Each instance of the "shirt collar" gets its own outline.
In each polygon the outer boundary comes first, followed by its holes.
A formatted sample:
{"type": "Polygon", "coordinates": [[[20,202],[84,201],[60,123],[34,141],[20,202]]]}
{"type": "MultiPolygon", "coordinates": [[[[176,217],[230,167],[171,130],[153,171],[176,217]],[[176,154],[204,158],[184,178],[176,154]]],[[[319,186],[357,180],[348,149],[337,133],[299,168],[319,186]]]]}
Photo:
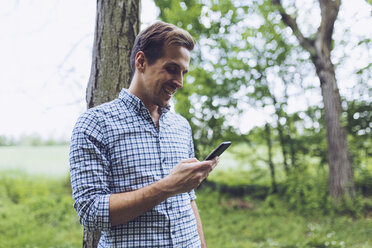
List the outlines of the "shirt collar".
{"type": "MultiPolygon", "coordinates": [[[[143,111],[147,110],[147,109],[143,102],[136,96],[129,92],[129,90],[125,88],[123,88],[120,93],[119,95],[119,99],[121,99],[127,106],[128,107],[132,109],[136,112],[139,113],[143,111]]],[[[165,114],[166,113],[170,110],[170,106],[169,105],[166,107],[160,107],[160,110],[161,114],[165,114]]]]}

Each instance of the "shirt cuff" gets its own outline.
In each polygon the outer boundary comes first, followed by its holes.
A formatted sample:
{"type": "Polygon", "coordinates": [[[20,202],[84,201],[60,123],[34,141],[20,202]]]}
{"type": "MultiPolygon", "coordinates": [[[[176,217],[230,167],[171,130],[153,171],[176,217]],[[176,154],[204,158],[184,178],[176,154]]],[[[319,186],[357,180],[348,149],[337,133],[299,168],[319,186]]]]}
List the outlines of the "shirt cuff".
{"type": "Polygon", "coordinates": [[[197,197],[194,190],[190,190],[192,191],[188,192],[190,199],[190,201],[194,201],[197,197]]]}
{"type": "Polygon", "coordinates": [[[106,195],[103,195],[99,197],[97,209],[96,224],[99,230],[106,231],[110,230],[111,228],[111,224],[109,214],[109,202],[110,194],[106,195]]]}
{"type": "Polygon", "coordinates": [[[105,195],[97,195],[91,204],[87,209],[81,209],[79,215],[80,221],[84,228],[88,231],[97,231],[95,230],[104,231],[109,231],[111,228],[111,224],[109,216],[109,200],[110,194],[105,195]]]}

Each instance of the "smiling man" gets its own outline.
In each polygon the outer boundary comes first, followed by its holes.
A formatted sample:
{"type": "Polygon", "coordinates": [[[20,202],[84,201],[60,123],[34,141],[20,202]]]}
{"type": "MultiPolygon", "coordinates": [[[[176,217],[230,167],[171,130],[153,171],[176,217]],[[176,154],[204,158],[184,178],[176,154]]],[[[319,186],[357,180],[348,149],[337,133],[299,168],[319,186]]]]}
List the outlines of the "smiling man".
{"type": "Polygon", "coordinates": [[[133,75],[129,89],[123,89],[116,100],[91,109],[80,116],[73,131],[70,154],[70,170],[73,197],[75,201],[74,205],[82,225],[88,230],[100,230],[102,234],[98,247],[206,247],[200,219],[195,201],[196,196],[193,189],[199,185],[217,165],[217,159],[200,162],[195,157],[190,125],[184,118],[170,111],[169,102],[173,95],[183,84],[183,76],[187,73],[190,60],[190,53],[194,46],[193,40],[188,32],[168,23],[156,22],[137,36],[131,55],[131,64],[133,75]]]}

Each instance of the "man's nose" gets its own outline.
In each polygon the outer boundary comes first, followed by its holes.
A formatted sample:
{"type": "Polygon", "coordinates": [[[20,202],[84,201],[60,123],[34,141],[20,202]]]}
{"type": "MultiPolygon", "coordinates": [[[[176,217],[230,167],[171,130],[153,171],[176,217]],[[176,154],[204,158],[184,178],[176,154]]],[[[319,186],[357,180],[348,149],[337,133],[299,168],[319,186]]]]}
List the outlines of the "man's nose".
{"type": "Polygon", "coordinates": [[[180,73],[176,75],[175,80],[176,83],[178,88],[182,88],[183,84],[183,73],[180,73]]]}

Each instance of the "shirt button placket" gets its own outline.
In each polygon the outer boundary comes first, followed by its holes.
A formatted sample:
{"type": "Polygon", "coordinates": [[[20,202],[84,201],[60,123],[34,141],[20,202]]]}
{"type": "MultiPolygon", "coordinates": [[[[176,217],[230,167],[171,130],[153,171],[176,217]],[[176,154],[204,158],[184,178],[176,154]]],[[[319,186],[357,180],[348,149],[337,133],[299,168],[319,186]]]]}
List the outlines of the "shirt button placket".
{"type": "Polygon", "coordinates": [[[176,231],[173,226],[172,228],[171,226],[171,235],[172,243],[175,244],[177,243],[176,235],[176,231]]]}
{"type": "Polygon", "coordinates": [[[164,148],[164,139],[159,133],[159,137],[160,153],[161,161],[163,169],[164,169],[165,165],[166,157],[166,152],[164,148]]]}

